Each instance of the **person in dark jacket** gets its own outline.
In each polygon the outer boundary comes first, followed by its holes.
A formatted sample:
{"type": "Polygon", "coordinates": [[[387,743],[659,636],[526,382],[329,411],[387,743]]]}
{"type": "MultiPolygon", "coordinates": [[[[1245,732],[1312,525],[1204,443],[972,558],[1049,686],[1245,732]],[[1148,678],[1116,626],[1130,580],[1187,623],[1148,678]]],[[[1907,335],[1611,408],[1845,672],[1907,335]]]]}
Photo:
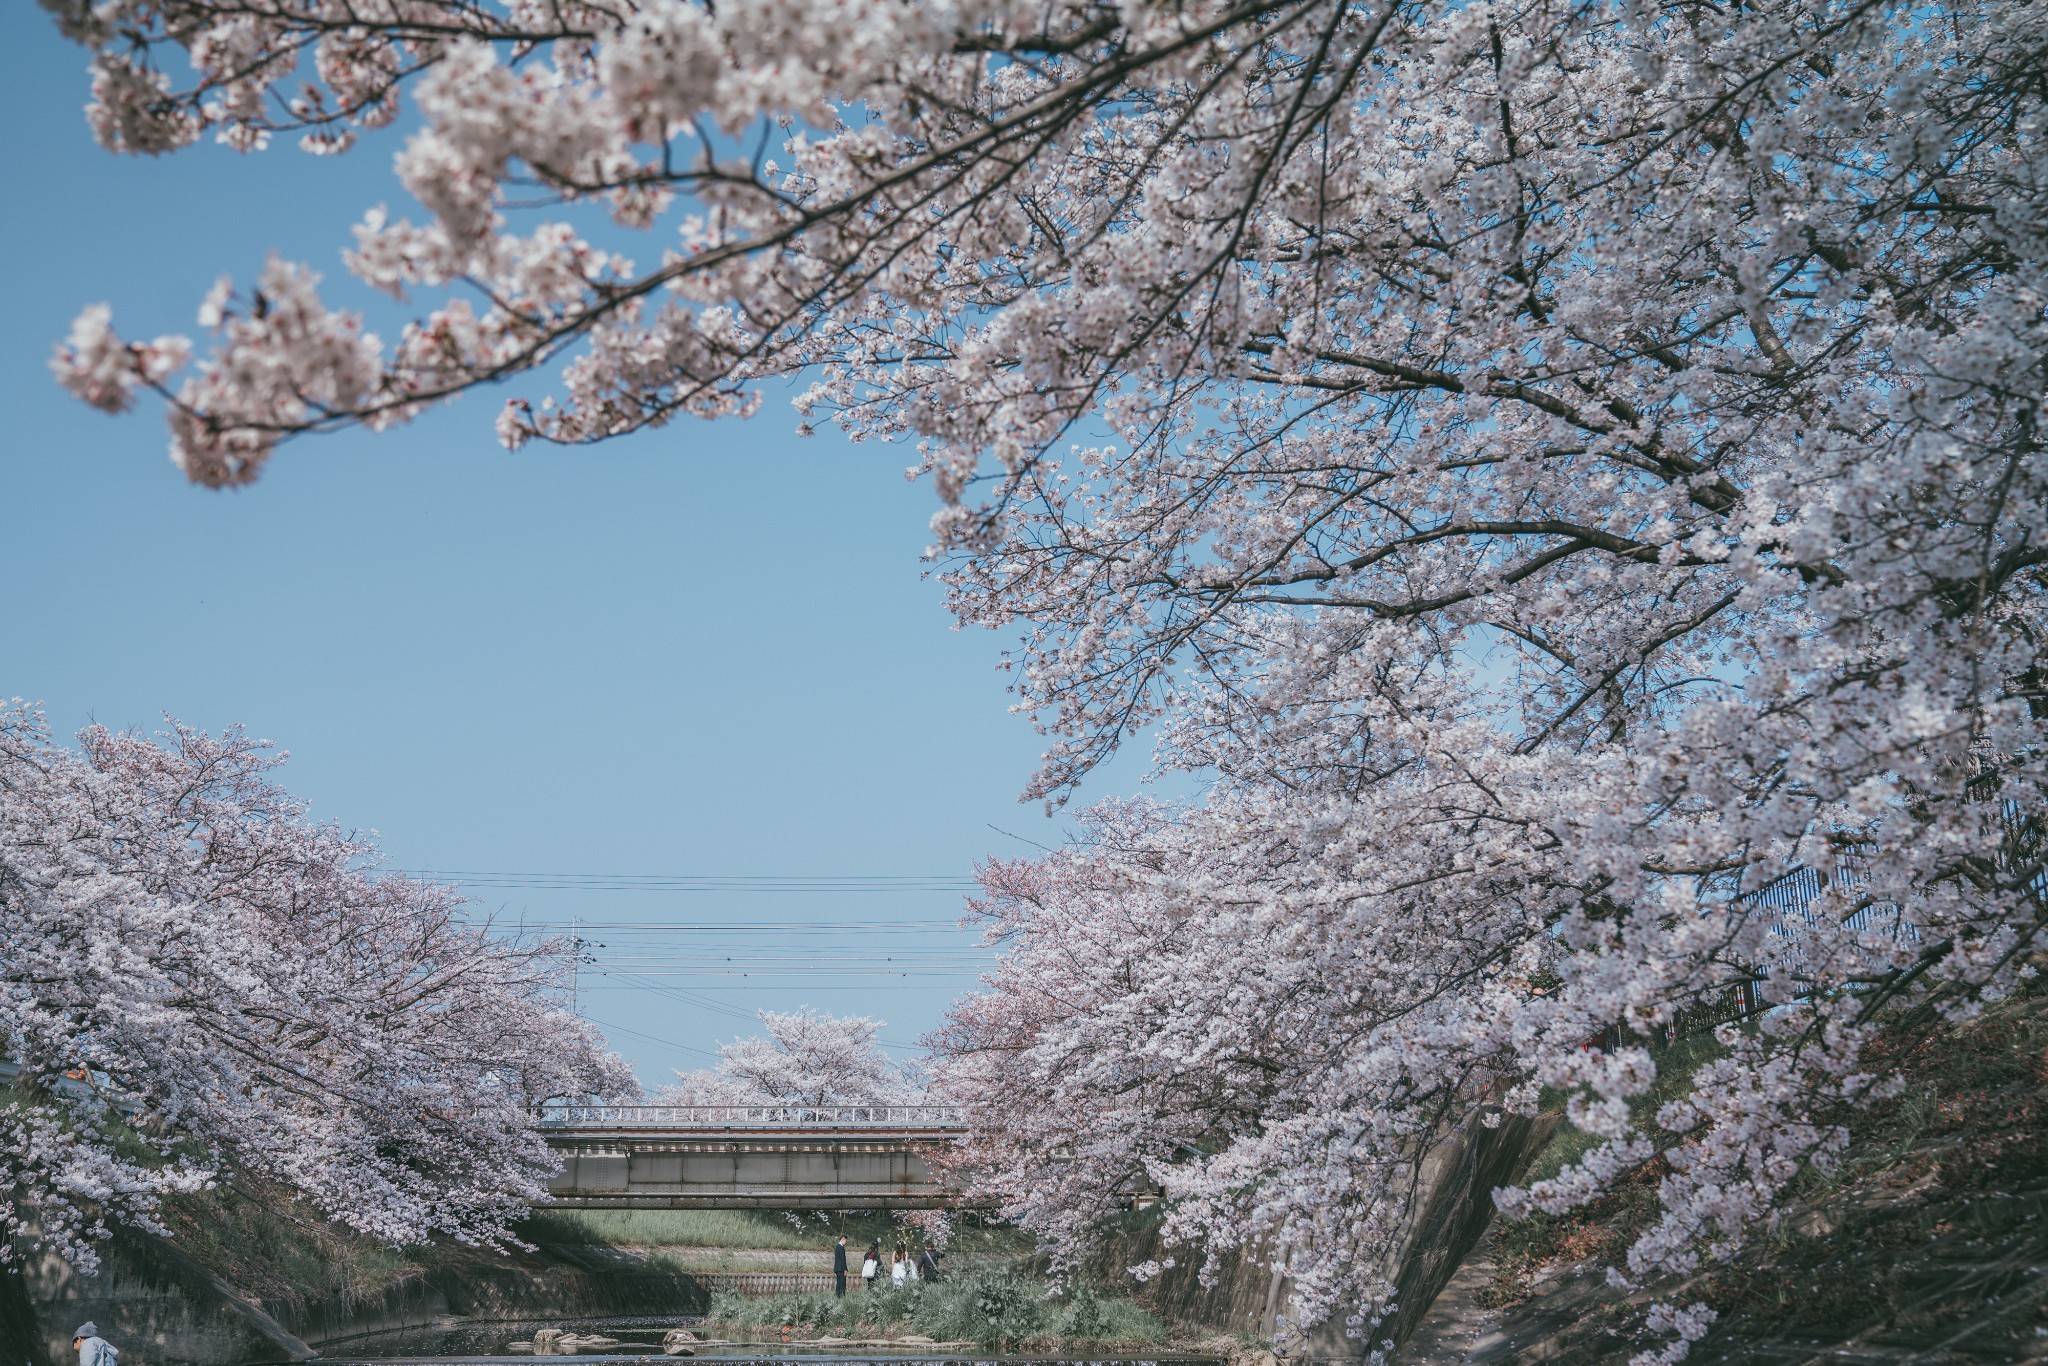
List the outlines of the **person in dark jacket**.
{"type": "Polygon", "coordinates": [[[922,1279],[933,1282],[939,1281],[939,1272],[936,1261],[936,1253],[928,1247],[921,1252],[919,1259],[919,1269],[922,1279]]]}
{"type": "Polygon", "coordinates": [[[835,1295],[842,1298],[846,1294],[848,1266],[846,1240],[842,1233],[835,1244],[833,1268],[835,1280],[835,1295]]]}

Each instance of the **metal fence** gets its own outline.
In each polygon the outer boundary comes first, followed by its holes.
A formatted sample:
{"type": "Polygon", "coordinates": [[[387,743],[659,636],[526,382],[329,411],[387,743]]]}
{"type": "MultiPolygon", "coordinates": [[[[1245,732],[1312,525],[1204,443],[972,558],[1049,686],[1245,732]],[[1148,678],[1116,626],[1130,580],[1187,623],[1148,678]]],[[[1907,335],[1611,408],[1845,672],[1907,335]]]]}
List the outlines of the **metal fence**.
{"type": "MultiPolygon", "coordinates": [[[[1848,848],[1837,854],[1830,869],[1799,866],[1738,899],[1743,910],[1767,916],[1769,941],[1764,961],[1753,965],[1754,978],[1741,980],[1683,1010],[1662,1032],[1667,1042],[1709,1030],[1719,1024],[1756,1014],[1765,1009],[1756,987],[1773,969],[1783,969],[1797,982],[1813,974],[1808,935],[1822,928],[1821,914],[1814,906],[1830,890],[1852,894],[1868,882],[1861,851],[1848,848]]],[[[2048,899],[2048,867],[2042,866],[2048,835],[2038,814],[2006,799],[2000,809],[2003,837],[1996,861],[2002,870],[2022,873],[2026,892],[2037,901],[2048,899]]],[[[1891,901],[1874,901],[1858,907],[1832,924],[1854,933],[1910,944],[1920,944],[1924,933],[1904,908],[1891,901]]]]}
{"type": "MultiPolygon", "coordinates": [[[[826,1292],[835,1289],[835,1278],[831,1272],[781,1272],[695,1271],[688,1274],[708,1291],[733,1293],[745,1298],[758,1298],[781,1294],[826,1292]]],[[[850,1282],[857,1287],[859,1279],[856,1274],[850,1282]]]]}
{"type": "Polygon", "coordinates": [[[628,1105],[554,1103],[540,1107],[535,1117],[542,1128],[665,1129],[813,1128],[946,1129],[966,1127],[963,1108],[947,1105],[846,1105],[824,1106],[776,1105],[628,1105]]]}

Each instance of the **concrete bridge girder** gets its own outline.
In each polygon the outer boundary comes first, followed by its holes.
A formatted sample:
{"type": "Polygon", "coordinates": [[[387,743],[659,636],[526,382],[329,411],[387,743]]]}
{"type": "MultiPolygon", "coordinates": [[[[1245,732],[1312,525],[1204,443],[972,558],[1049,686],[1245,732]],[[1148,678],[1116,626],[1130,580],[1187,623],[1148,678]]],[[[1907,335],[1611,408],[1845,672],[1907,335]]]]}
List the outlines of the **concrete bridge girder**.
{"type": "Polygon", "coordinates": [[[933,1135],[774,1135],[719,1137],[615,1133],[549,1136],[564,1165],[550,1185],[550,1205],[566,1208],[729,1208],[818,1209],[946,1208],[959,1201],[936,1175],[926,1156],[932,1143],[950,1138],[933,1135]]]}

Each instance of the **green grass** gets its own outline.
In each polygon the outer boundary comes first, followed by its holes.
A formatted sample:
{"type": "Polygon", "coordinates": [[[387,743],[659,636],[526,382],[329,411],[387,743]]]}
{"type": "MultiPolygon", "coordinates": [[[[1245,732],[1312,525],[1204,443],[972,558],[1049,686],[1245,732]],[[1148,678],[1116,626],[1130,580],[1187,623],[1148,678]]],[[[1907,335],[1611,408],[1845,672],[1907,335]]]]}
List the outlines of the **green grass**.
{"type": "MultiPolygon", "coordinates": [[[[536,1212],[519,1231],[527,1241],[548,1244],[795,1250],[828,1250],[840,1227],[836,1219],[829,1227],[808,1217],[799,1229],[777,1212],[744,1210],[546,1210],[536,1212]]],[[[856,1236],[849,1225],[849,1243],[856,1236]]]]}
{"type": "Polygon", "coordinates": [[[266,1301],[300,1302],[336,1293],[351,1300],[370,1296],[435,1256],[438,1249],[425,1245],[400,1250],[331,1222],[293,1194],[247,1176],[240,1181],[189,1195],[175,1195],[165,1199],[161,1213],[176,1245],[239,1288],[266,1301]]]}
{"type": "MultiPolygon", "coordinates": [[[[844,1231],[853,1258],[874,1239],[886,1250],[898,1243],[922,1248],[922,1240],[884,1214],[831,1215],[826,1222],[806,1212],[798,1223],[782,1212],[747,1210],[543,1210],[537,1211],[515,1231],[528,1242],[549,1245],[724,1249],[829,1253],[834,1240],[844,1231]]],[[[1006,1225],[988,1225],[963,1217],[945,1253],[949,1264],[962,1270],[988,1268],[1021,1269],[1035,1256],[1035,1242],[1028,1233],[1006,1225]]]]}
{"type": "Polygon", "coordinates": [[[1027,1277],[985,1272],[948,1280],[854,1292],[842,1298],[828,1293],[745,1298],[724,1293],[714,1298],[709,1319],[721,1329],[738,1333],[785,1327],[802,1330],[806,1336],[867,1337],[917,1334],[939,1341],[969,1341],[990,1349],[1009,1349],[1030,1341],[1050,1344],[1155,1345],[1166,1341],[1165,1326],[1129,1299],[1098,1297],[1085,1288],[1063,1299],[1047,1298],[1045,1285],[1027,1277]]]}
{"type": "MultiPolygon", "coordinates": [[[[428,1245],[398,1249],[330,1221],[306,1200],[280,1184],[244,1173],[225,1173],[217,1184],[195,1192],[166,1195],[156,1211],[173,1247],[260,1300],[296,1305],[333,1294],[348,1299],[372,1296],[398,1278],[418,1268],[421,1257],[433,1255],[428,1245]]],[[[119,1156],[145,1167],[160,1167],[164,1159],[110,1110],[100,1118],[101,1135],[119,1156]]],[[[0,1111],[18,1107],[49,1108],[51,1101],[0,1086],[0,1111]]],[[[143,1257],[160,1256],[146,1240],[130,1250],[143,1257]]],[[[145,1240],[150,1236],[127,1230],[120,1235],[145,1240]]]]}
{"type": "Polygon", "coordinates": [[[673,1270],[687,1272],[817,1272],[830,1270],[830,1248],[818,1247],[805,1250],[705,1248],[670,1245],[647,1248],[642,1255],[651,1263],[673,1270]]]}

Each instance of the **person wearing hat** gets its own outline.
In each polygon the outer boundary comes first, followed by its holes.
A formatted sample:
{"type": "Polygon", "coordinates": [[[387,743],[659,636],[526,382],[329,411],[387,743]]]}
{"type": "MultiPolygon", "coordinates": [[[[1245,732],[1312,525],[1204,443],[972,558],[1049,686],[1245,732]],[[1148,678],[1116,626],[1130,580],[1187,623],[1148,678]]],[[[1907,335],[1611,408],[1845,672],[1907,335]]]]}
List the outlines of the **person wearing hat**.
{"type": "Polygon", "coordinates": [[[118,1366],[118,1350],[98,1335],[98,1329],[93,1322],[88,1321],[80,1326],[73,1335],[72,1345],[79,1358],[79,1366],[118,1366]]]}

